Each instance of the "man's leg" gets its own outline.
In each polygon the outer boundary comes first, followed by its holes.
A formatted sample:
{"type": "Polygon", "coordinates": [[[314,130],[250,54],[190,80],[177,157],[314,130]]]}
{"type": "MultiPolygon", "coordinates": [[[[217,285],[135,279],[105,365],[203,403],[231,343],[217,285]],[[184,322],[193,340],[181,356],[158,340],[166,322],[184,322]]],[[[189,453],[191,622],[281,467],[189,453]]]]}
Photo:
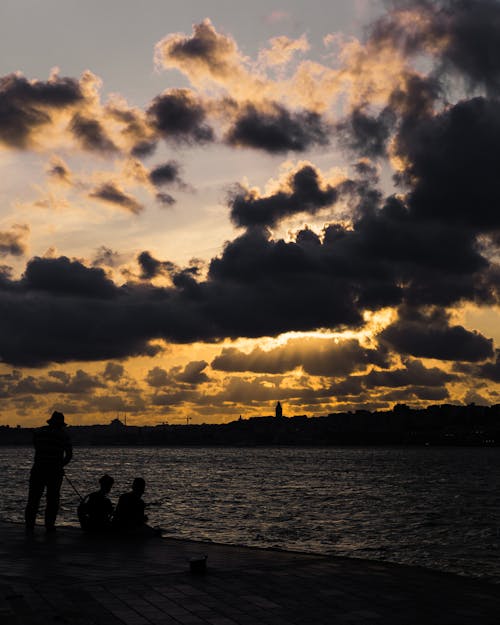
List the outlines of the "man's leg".
{"type": "Polygon", "coordinates": [[[26,529],[30,531],[34,529],[37,514],[41,498],[44,490],[45,482],[42,475],[38,472],[32,470],[30,474],[28,499],[25,511],[25,517],[26,529]]]}
{"type": "Polygon", "coordinates": [[[55,523],[57,514],[59,507],[60,493],[63,477],[63,472],[56,472],[47,477],[47,483],[46,503],[45,516],[45,526],[48,531],[55,529],[55,523]]]}

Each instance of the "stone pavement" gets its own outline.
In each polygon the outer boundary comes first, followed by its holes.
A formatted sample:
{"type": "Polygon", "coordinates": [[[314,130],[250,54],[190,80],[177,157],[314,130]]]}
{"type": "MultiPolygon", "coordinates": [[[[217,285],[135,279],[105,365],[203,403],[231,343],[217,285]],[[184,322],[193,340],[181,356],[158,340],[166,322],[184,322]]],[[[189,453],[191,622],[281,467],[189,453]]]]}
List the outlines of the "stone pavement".
{"type": "Polygon", "coordinates": [[[7,625],[262,625],[312,625],[405,624],[487,625],[500,623],[500,586],[422,569],[369,561],[158,538],[131,541],[96,539],[71,528],[63,528],[53,535],[45,535],[43,528],[37,528],[35,536],[27,538],[21,525],[0,523],[0,625],[7,625]],[[206,575],[193,575],[189,569],[189,559],[201,554],[208,555],[206,575]]]}

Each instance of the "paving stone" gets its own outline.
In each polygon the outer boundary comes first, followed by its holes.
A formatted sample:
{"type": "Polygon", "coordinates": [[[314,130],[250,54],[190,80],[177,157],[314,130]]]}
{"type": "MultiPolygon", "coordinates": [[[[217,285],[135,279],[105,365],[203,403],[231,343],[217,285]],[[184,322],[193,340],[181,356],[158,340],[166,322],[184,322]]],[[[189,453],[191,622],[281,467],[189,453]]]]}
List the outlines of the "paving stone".
{"type": "Polygon", "coordinates": [[[157,539],[136,543],[112,540],[93,540],[76,530],[63,529],[48,541],[41,531],[28,541],[24,535],[22,526],[0,523],[0,625],[158,625],[330,625],[378,625],[498,625],[500,610],[500,588],[492,584],[426,570],[373,562],[210,544],[201,545],[187,541],[157,539]],[[187,555],[200,551],[208,555],[210,566],[205,576],[190,575],[187,569],[187,555]]]}

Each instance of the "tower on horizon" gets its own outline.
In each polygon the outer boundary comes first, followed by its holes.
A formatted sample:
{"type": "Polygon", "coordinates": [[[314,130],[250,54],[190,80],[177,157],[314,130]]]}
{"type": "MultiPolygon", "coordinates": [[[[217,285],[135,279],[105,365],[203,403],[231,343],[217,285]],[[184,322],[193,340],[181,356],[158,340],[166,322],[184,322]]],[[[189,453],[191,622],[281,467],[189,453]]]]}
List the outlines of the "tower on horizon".
{"type": "Polygon", "coordinates": [[[275,408],[275,417],[277,418],[281,418],[283,414],[281,403],[278,401],[275,408]]]}

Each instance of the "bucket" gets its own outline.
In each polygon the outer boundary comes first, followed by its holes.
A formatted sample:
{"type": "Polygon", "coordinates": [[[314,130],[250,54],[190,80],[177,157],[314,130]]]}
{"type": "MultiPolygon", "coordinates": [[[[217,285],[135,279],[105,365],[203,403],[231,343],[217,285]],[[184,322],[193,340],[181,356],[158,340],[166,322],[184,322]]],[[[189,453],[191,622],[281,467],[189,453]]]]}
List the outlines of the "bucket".
{"type": "Polygon", "coordinates": [[[206,573],[207,567],[207,562],[208,556],[204,554],[200,555],[189,557],[189,565],[190,573],[198,575],[206,573]]]}

